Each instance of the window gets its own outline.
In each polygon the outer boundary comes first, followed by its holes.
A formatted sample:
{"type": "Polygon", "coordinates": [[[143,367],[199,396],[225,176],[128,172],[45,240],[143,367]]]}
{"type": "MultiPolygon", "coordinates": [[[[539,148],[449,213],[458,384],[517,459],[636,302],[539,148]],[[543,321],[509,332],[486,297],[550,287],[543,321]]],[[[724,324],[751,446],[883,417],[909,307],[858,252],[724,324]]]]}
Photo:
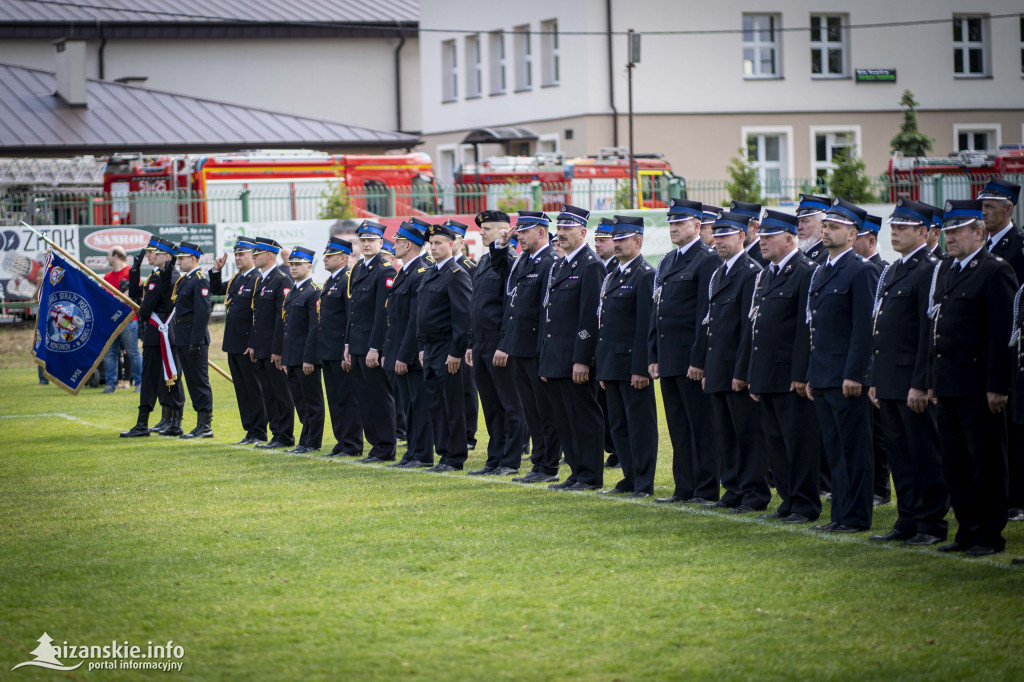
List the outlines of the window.
{"type": "Polygon", "coordinates": [[[558,85],[560,81],[558,38],[558,23],[556,19],[541,22],[542,68],[542,86],[549,86],[558,85]]]}
{"type": "Polygon", "coordinates": [[[976,77],[988,75],[986,49],[986,29],[987,17],[977,16],[953,16],[953,44],[954,72],[956,76],[965,77],[976,77]]]}
{"type": "Polygon", "coordinates": [[[466,69],[466,98],[473,98],[481,96],[482,92],[482,71],[480,41],[479,35],[466,36],[465,43],[466,69]]]}
{"type": "Polygon", "coordinates": [[[781,70],[778,59],[778,49],[777,38],[778,18],[774,15],[751,14],[743,16],[743,72],[745,78],[776,78],[781,77],[781,70]]]}
{"type": "Polygon", "coordinates": [[[537,144],[537,154],[555,154],[559,152],[559,146],[560,138],[558,133],[546,134],[539,136],[537,144]]]}
{"type": "Polygon", "coordinates": [[[857,157],[860,153],[860,145],[861,129],[859,125],[848,126],[810,126],[812,158],[812,167],[817,186],[823,193],[827,192],[828,177],[835,168],[839,157],[844,151],[848,157],[857,157]]]}
{"type": "Polygon", "coordinates": [[[503,31],[495,31],[490,34],[490,95],[506,94],[506,68],[505,35],[503,31]]]}
{"type": "Polygon", "coordinates": [[[1020,18],[1020,39],[1021,43],[1020,47],[1021,63],[1021,74],[1024,78],[1024,14],[1022,14],[1020,18]]]}
{"type": "Polygon", "coordinates": [[[811,71],[813,77],[843,77],[847,76],[845,41],[844,16],[836,15],[811,15],[810,23],[811,71]]]}
{"type": "Polygon", "coordinates": [[[442,55],[442,90],[443,102],[450,102],[457,99],[457,68],[456,45],[454,40],[448,40],[441,43],[442,55]]]}
{"type": "Polygon", "coordinates": [[[516,91],[532,90],[532,61],[530,28],[528,24],[514,28],[516,72],[516,91]]]}
{"type": "Polygon", "coordinates": [[[982,151],[998,149],[1001,142],[1001,124],[954,124],[954,138],[957,151],[982,151]]]}
{"type": "Polygon", "coordinates": [[[762,189],[762,196],[770,198],[781,198],[792,194],[793,158],[793,141],[792,126],[743,126],[741,130],[743,145],[747,151],[748,162],[757,173],[762,189]]]}

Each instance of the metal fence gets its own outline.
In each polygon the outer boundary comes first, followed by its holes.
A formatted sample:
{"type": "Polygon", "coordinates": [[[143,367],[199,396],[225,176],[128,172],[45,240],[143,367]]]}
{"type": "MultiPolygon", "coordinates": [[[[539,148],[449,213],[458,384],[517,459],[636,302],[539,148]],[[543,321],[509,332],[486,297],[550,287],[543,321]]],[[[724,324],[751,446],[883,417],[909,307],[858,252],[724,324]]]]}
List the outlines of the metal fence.
{"type": "MultiPolygon", "coordinates": [[[[217,189],[204,192],[181,191],[120,194],[58,190],[0,195],[0,225],[16,225],[21,220],[36,225],[187,224],[238,222],[276,222],[319,219],[330,201],[347,205],[352,218],[366,218],[417,215],[474,214],[486,209],[557,211],[564,202],[592,210],[612,210],[628,208],[630,188],[623,180],[574,180],[563,183],[545,183],[473,185],[423,185],[403,187],[349,188],[331,199],[325,189],[293,185],[244,189],[217,189]]],[[[902,196],[941,206],[945,200],[975,198],[988,177],[965,175],[913,176],[895,182],[886,177],[871,179],[867,197],[861,197],[859,203],[893,203],[902,196]]],[[[636,208],[665,208],[672,197],[683,197],[718,206],[727,206],[731,198],[728,181],[720,179],[684,181],[667,176],[645,180],[633,189],[636,208]]],[[[791,177],[760,193],[764,206],[792,207],[802,193],[830,195],[830,188],[818,179],[791,177]]],[[[1024,221],[1020,204],[1014,216],[1018,225],[1024,221]]],[[[1024,175],[1008,175],[1014,182],[1024,182],[1024,175]]]]}

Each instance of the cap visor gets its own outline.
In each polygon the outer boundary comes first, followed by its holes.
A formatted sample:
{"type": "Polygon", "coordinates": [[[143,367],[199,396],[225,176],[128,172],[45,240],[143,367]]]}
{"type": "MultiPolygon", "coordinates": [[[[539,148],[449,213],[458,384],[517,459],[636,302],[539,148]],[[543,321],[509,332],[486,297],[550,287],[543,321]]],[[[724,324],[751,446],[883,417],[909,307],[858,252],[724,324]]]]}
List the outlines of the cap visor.
{"type": "Polygon", "coordinates": [[[941,229],[945,231],[946,230],[955,229],[972,224],[978,219],[968,216],[960,216],[944,221],[941,229]]]}
{"type": "Polygon", "coordinates": [[[849,226],[855,225],[854,221],[839,215],[833,214],[826,214],[824,221],[837,223],[842,224],[849,226]]]}
{"type": "Polygon", "coordinates": [[[987,192],[983,191],[978,195],[977,200],[999,200],[1006,201],[1012,203],[1012,200],[1004,195],[997,193],[991,192],[987,192]]]}
{"type": "Polygon", "coordinates": [[[719,228],[714,230],[713,236],[726,236],[743,233],[743,230],[738,229],[734,228],[719,228]]]}
{"type": "Polygon", "coordinates": [[[915,226],[920,227],[925,226],[923,222],[911,218],[897,217],[893,216],[888,219],[889,225],[906,226],[915,226]]]}

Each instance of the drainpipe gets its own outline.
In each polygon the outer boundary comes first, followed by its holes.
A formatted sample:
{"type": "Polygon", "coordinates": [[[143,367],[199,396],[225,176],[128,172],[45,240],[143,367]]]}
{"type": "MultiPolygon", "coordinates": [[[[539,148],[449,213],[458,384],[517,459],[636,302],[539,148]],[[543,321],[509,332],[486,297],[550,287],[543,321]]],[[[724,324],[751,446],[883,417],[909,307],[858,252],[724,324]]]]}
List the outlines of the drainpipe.
{"type": "Polygon", "coordinates": [[[99,62],[98,69],[98,76],[100,80],[105,80],[105,48],[107,44],[107,40],[104,34],[104,28],[102,22],[97,22],[100,36],[100,44],[98,52],[98,58],[99,62]]]}
{"type": "Polygon", "coordinates": [[[608,67],[610,107],[612,111],[612,121],[613,147],[619,147],[618,126],[617,128],[618,113],[615,105],[614,84],[613,46],[612,23],[612,0],[606,0],[607,34],[608,67]]]}
{"type": "Polygon", "coordinates": [[[402,131],[402,99],[401,76],[401,51],[406,41],[403,32],[399,28],[398,33],[400,40],[394,52],[395,88],[395,92],[396,100],[395,105],[396,127],[396,131],[402,131]]]}

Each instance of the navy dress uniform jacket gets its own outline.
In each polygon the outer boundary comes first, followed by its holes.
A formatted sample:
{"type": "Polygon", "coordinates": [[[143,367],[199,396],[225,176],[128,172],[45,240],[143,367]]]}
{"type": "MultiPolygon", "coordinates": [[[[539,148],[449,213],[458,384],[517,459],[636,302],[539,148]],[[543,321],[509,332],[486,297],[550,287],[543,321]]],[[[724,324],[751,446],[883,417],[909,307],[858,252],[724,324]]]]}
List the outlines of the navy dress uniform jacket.
{"type": "Polygon", "coordinates": [[[288,367],[297,367],[306,363],[314,365],[320,364],[318,357],[318,344],[320,288],[309,279],[299,287],[293,287],[284,298],[283,315],[284,326],[281,365],[288,367]]]}
{"type": "Polygon", "coordinates": [[[352,270],[349,277],[349,317],[346,337],[351,355],[365,355],[370,349],[383,350],[386,336],[387,319],[385,309],[388,293],[397,274],[395,267],[390,259],[381,251],[367,263],[363,260],[359,261],[352,270]]]}
{"type": "Polygon", "coordinates": [[[202,270],[196,269],[181,277],[175,284],[173,293],[175,313],[174,319],[175,333],[173,342],[175,346],[208,345],[210,341],[208,325],[212,304],[210,297],[210,284],[202,270]]]}
{"type": "Polygon", "coordinates": [[[452,258],[440,268],[432,265],[422,276],[419,286],[416,319],[416,336],[420,347],[443,340],[448,343],[448,355],[461,359],[467,350],[471,336],[471,306],[472,284],[469,272],[452,258]]]}
{"type": "MultiPolygon", "coordinates": [[[[143,329],[142,335],[144,347],[159,347],[161,343],[161,337],[158,329],[149,322],[149,318],[155,312],[161,320],[166,321],[174,306],[172,295],[173,286],[182,275],[177,269],[171,271],[170,280],[162,279],[162,272],[161,268],[155,268],[144,282],[139,282],[139,270],[132,268],[129,274],[129,296],[141,306],[137,316],[143,329]]],[[[174,326],[172,323],[170,334],[172,345],[174,342],[174,326]]]]}
{"type": "Polygon", "coordinates": [[[546,290],[549,272],[557,257],[550,246],[545,246],[539,253],[532,256],[523,253],[515,259],[508,258],[504,259],[498,258],[495,254],[509,249],[501,249],[491,244],[491,268],[500,276],[509,295],[505,299],[504,322],[501,328],[498,349],[513,357],[534,358],[539,357],[539,336],[543,315],[542,304],[546,290]]]}
{"type": "Polygon", "coordinates": [[[426,255],[420,254],[408,266],[398,271],[387,300],[387,331],[384,352],[385,370],[394,371],[396,361],[400,361],[409,365],[410,370],[421,369],[418,358],[418,348],[415,319],[421,279],[434,264],[426,255]]]}
{"type": "Polygon", "coordinates": [[[828,250],[824,247],[823,242],[820,240],[809,247],[805,254],[809,258],[813,261],[819,264],[824,264],[827,260],[829,255],[828,250]]]}
{"type": "Polygon", "coordinates": [[[282,355],[283,337],[283,322],[282,313],[284,298],[295,284],[290,277],[282,274],[278,268],[272,268],[267,275],[256,281],[256,290],[253,300],[253,323],[248,346],[254,348],[255,359],[269,359],[271,355],[282,355]]]}
{"type": "Polygon", "coordinates": [[[705,370],[705,389],[707,393],[732,392],[732,378],[745,379],[749,371],[749,346],[745,347],[741,341],[750,323],[749,314],[756,276],[761,270],[760,266],[744,252],[726,273],[723,265],[718,268],[712,278],[709,305],[710,312],[707,326],[707,352],[705,358],[694,358],[692,365],[705,370]]]}
{"type": "Polygon", "coordinates": [[[608,275],[602,285],[600,328],[596,354],[596,378],[600,381],[631,381],[632,375],[649,376],[648,349],[647,344],[652,304],[654,269],[639,255],[623,272],[617,267],[608,275]]]}
{"type": "Polygon", "coordinates": [[[319,321],[316,340],[317,346],[315,364],[321,364],[325,361],[342,361],[346,339],[347,323],[349,270],[347,264],[327,279],[320,291],[319,321]]]}
{"type": "Polygon", "coordinates": [[[472,272],[472,286],[473,290],[472,313],[473,347],[478,348],[485,344],[493,347],[499,341],[504,314],[505,300],[505,278],[500,274],[501,270],[507,273],[508,268],[495,269],[494,260],[503,259],[509,261],[506,265],[511,266],[511,255],[508,249],[496,249],[495,251],[484,254],[472,272]]]}
{"type": "Polygon", "coordinates": [[[990,249],[991,254],[1001,258],[1010,264],[1014,271],[1018,284],[1024,284],[1024,231],[1019,227],[1014,225],[1006,235],[990,249]]]}
{"type": "Polygon", "coordinates": [[[209,280],[211,294],[225,296],[225,324],[222,351],[231,354],[243,354],[248,346],[253,317],[252,301],[259,272],[259,268],[252,268],[248,274],[236,272],[225,284],[222,280],[222,272],[210,269],[209,280]]]}
{"type": "Polygon", "coordinates": [[[601,285],[606,273],[604,265],[588,245],[584,245],[570,263],[561,257],[554,265],[549,273],[548,301],[541,330],[539,374],[545,378],[572,378],[572,366],[577,363],[594,366],[598,334],[597,315],[601,285]]]}

